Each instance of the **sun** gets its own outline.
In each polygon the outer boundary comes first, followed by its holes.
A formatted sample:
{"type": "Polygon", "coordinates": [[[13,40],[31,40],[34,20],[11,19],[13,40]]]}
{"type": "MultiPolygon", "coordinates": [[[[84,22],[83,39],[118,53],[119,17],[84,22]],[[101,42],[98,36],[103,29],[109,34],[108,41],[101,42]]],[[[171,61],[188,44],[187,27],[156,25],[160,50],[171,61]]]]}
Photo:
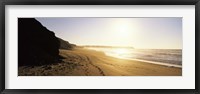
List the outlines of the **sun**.
{"type": "Polygon", "coordinates": [[[117,27],[116,28],[116,34],[118,34],[118,36],[125,37],[129,37],[129,34],[131,34],[131,29],[128,24],[122,24],[117,27]]]}
{"type": "Polygon", "coordinates": [[[120,19],[122,20],[118,20],[114,22],[114,28],[113,26],[114,34],[117,38],[124,39],[131,39],[129,38],[133,37],[134,32],[136,32],[136,28],[135,30],[133,23],[132,24],[129,20],[125,19],[120,19]]]}
{"type": "Polygon", "coordinates": [[[110,33],[108,34],[110,38],[109,41],[112,42],[112,45],[115,46],[133,47],[134,47],[135,42],[138,36],[138,27],[137,22],[134,22],[127,18],[122,18],[118,19],[111,20],[113,21],[111,23],[110,21],[110,25],[109,29],[110,33]]]}

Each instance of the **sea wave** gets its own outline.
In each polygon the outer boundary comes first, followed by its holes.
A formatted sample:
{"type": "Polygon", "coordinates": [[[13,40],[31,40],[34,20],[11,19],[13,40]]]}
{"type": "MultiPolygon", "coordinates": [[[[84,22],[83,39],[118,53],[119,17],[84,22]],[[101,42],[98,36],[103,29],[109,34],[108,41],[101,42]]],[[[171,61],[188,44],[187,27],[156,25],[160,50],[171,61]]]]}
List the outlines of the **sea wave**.
{"type": "Polygon", "coordinates": [[[103,51],[106,55],[118,58],[133,60],[143,61],[152,63],[165,65],[169,66],[180,67],[182,66],[182,50],[180,49],[138,49],[122,48],[101,48],[97,47],[99,48],[93,47],[87,47],[87,49],[90,49],[98,51],[103,51]]]}

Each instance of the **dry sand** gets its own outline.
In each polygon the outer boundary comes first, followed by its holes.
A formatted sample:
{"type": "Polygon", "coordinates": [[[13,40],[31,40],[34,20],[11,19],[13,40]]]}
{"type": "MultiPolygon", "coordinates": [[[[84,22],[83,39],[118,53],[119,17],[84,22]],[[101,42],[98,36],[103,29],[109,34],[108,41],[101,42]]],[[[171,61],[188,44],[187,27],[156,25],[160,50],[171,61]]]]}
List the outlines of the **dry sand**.
{"type": "Polygon", "coordinates": [[[43,75],[52,76],[181,76],[182,74],[182,68],[171,67],[160,65],[154,64],[138,61],[129,60],[121,59],[116,58],[107,56],[102,52],[94,51],[81,48],[75,48],[77,49],[69,50],[60,50],[60,55],[64,57],[61,62],[53,64],[48,65],[36,66],[23,66],[19,67],[18,74],[19,76],[23,76],[27,75],[32,76],[45,76],[43,75]]]}

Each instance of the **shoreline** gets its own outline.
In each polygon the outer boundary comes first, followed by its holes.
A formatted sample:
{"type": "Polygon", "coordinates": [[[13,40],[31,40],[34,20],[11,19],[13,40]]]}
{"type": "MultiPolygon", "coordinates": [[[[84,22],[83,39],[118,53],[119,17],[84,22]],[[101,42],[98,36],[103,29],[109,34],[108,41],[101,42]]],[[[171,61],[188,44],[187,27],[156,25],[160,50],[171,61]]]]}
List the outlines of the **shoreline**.
{"type": "Polygon", "coordinates": [[[139,61],[147,63],[156,64],[165,66],[170,67],[182,68],[182,65],[179,65],[166,63],[153,61],[144,60],[136,59],[129,59],[132,60],[139,61]]]}
{"type": "Polygon", "coordinates": [[[60,55],[63,57],[62,62],[59,62],[55,64],[46,65],[30,67],[25,66],[19,67],[18,74],[20,76],[26,76],[24,75],[33,76],[83,76],[181,76],[182,74],[182,68],[172,67],[162,66],[164,65],[153,64],[141,61],[131,60],[121,59],[109,56],[102,52],[86,49],[80,48],[76,48],[72,50],[66,50],[60,49],[60,55]]]}
{"type": "Polygon", "coordinates": [[[169,67],[173,67],[182,68],[182,65],[171,64],[162,62],[151,61],[139,59],[133,59],[120,57],[110,56],[112,55],[106,55],[108,56],[117,58],[121,59],[130,60],[143,62],[147,63],[160,65],[169,67]]]}
{"type": "Polygon", "coordinates": [[[123,57],[115,56],[107,54],[106,53],[106,52],[101,51],[93,49],[87,48],[83,48],[85,49],[97,51],[102,52],[107,56],[116,58],[121,59],[130,60],[143,62],[148,63],[161,65],[169,67],[173,67],[182,68],[182,65],[174,64],[167,63],[163,62],[152,61],[139,59],[123,58],[125,57],[123,57]]]}

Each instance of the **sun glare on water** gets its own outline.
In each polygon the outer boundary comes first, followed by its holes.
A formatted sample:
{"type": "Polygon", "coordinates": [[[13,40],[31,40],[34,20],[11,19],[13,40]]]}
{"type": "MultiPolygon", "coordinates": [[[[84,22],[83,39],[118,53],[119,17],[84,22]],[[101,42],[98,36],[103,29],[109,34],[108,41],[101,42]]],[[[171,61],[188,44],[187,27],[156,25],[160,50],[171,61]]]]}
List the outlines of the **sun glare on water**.
{"type": "Polygon", "coordinates": [[[119,55],[121,54],[125,54],[129,52],[129,50],[125,48],[117,48],[119,49],[115,49],[114,52],[119,55]]]}
{"type": "Polygon", "coordinates": [[[131,54],[129,53],[133,53],[131,52],[134,51],[129,48],[113,48],[111,51],[111,53],[107,53],[108,56],[112,56],[123,59],[126,58],[123,56],[127,56],[131,54]]]}

